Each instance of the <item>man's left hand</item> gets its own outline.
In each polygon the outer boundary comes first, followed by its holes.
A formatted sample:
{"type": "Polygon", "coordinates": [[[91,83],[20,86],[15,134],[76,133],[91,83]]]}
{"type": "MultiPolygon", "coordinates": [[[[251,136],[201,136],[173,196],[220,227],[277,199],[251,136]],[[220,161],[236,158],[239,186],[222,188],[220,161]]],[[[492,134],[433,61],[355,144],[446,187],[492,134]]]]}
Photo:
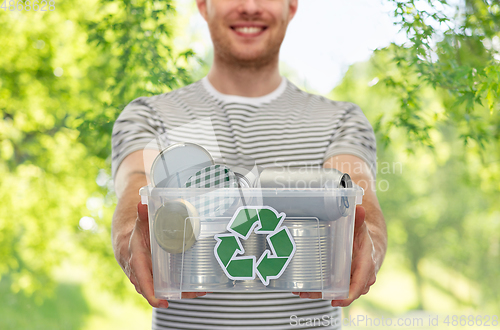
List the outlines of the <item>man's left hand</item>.
{"type": "MultiPolygon", "coordinates": [[[[369,230],[365,222],[365,209],[358,205],[356,209],[352,260],[351,267],[351,276],[349,294],[348,298],[343,300],[332,300],[332,306],[338,306],[345,307],[351,304],[354,300],[367,293],[376,280],[376,272],[375,249],[369,230]]],[[[293,292],[293,294],[300,295],[301,298],[319,299],[323,296],[321,292],[293,292]]]]}

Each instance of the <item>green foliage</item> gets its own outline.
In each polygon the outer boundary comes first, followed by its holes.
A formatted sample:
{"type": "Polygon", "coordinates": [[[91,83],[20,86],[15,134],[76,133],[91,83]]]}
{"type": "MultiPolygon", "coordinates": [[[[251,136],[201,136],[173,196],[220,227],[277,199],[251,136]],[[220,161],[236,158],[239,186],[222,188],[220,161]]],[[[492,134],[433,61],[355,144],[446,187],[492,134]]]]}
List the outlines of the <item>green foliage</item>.
{"type": "Polygon", "coordinates": [[[154,1],[139,0],[115,1],[103,0],[98,3],[92,18],[84,23],[83,27],[89,33],[87,42],[100,54],[93,63],[94,67],[91,71],[96,76],[91,81],[99,81],[104,92],[100,111],[90,109],[76,119],[76,128],[82,132],[83,143],[93,147],[98,156],[105,159],[109,156],[110,137],[113,123],[121,110],[132,100],[137,97],[163,93],[192,82],[191,78],[186,69],[187,60],[194,55],[191,49],[181,51],[174,49],[172,42],[173,37],[172,28],[176,22],[174,6],[172,0],[154,1]]]}
{"type": "Polygon", "coordinates": [[[117,289],[123,286],[125,279],[114,259],[110,243],[110,225],[115,199],[109,174],[111,129],[114,121],[126,103],[137,97],[166,91],[190,82],[186,64],[193,52],[173,50],[170,26],[175,24],[175,9],[171,1],[86,1],[84,10],[81,3],[73,0],[57,3],[57,10],[45,13],[0,11],[2,55],[0,59],[0,212],[0,275],[9,274],[12,291],[43,297],[54,289],[53,270],[66,258],[81,258],[79,262],[94,265],[96,278],[101,279],[103,285],[117,289]],[[84,216],[95,218],[95,229],[84,231],[79,227],[79,220],[84,216]]]}
{"type": "MultiPolygon", "coordinates": [[[[430,286],[438,289],[463,306],[483,309],[487,308],[498,309],[500,262],[500,208],[498,204],[500,168],[497,158],[499,141],[491,138],[482,153],[480,148],[464,148],[460,135],[462,127],[452,120],[439,120],[446,112],[449,96],[427,85],[419,86],[418,95],[427,130],[426,135],[433,148],[408,140],[407,130],[394,130],[389,148],[382,148],[385,142],[383,128],[378,127],[378,196],[388,224],[389,242],[388,253],[405,262],[405,267],[415,275],[418,301],[414,308],[425,308],[428,302],[423,295],[423,286],[430,286]],[[451,273],[456,272],[465,276],[480,298],[476,299],[464,298],[457,288],[451,287],[439,277],[425,271],[423,265],[425,261],[435,262],[451,273]]],[[[332,93],[332,98],[354,102],[361,107],[372,123],[382,114],[389,117],[398,117],[401,113],[400,94],[394,94],[394,86],[388,86],[376,78],[389,72],[399,79],[401,74],[391,59],[389,52],[377,52],[368,62],[355,64],[349,69],[340,85],[332,93]]]]}
{"type": "Polygon", "coordinates": [[[10,289],[10,282],[8,276],[0,281],[0,293],[2,297],[2,307],[0,310],[0,328],[6,330],[32,329],[41,330],[51,329],[52,330],[66,330],[81,329],[90,313],[90,309],[80,286],[76,284],[59,284],[54,289],[53,295],[45,300],[44,304],[40,306],[30,298],[22,295],[13,295],[10,289]]]}
{"type": "Polygon", "coordinates": [[[390,54],[390,59],[396,66],[397,70],[384,73],[379,77],[399,99],[399,111],[391,116],[382,116],[376,125],[385,136],[385,140],[389,139],[391,130],[397,127],[405,129],[412,142],[433,145],[428,133],[432,127],[427,116],[427,112],[421,101],[420,91],[423,86],[430,86],[454,102],[446,104],[445,111],[434,124],[442,123],[450,120],[460,125],[460,136],[466,144],[473,141],[483,147],[498,135],[498,126],[488,125],[492,119],[498,124],[500,88],[498,81],[500,70],[499,62],[500,56],[500,9],[498,1],[467,0],[454,8],[447,0],[431,1],[409,1],[388,0],[395,5],[394,15],[398,24],[407,35],[409,41],[402,46],[394,45],[377,51],[390,54]]]}

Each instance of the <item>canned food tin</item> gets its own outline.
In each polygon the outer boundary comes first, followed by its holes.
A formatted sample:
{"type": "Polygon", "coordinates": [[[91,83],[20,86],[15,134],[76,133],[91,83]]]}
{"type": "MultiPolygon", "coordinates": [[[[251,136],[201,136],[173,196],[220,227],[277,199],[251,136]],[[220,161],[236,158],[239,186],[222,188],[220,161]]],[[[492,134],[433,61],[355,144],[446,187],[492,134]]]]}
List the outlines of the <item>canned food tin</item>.
{"type": "MultiPolygon", "coordinates": [[[[266,247],[266,242],[265,235],[260,235],[252,233],[250,237],[246,240],[241,241],[243,247],[245,251],[244,255],[257,256],[261,256],[264,251],[265,251],[266,247]]],[[[235,289],[248,290],[256,289],[264,287],[259,278],[251,280],[239,280],[235,282],[235,289]]]]}
{"type": "Polygon", "coordinates": [[[191,290],[205,290],[208,288],[229,288],[234,285],[234,281],[230,280],[224,273],[214,256],[213,252],[216,242],[213,238],[213,236],[226,230],[227,220],[217,220],[210,222],[202,222],[199,238],[190,249],[181,254],[170,254],[170,263],[171,267],[174,271],[174,281],[180,284],[182,289],[182,283],[188,283],[191,290]]]}
{"type": "Polygon", "coordinates": [[[332,239],[333,235],[332,231],[333,227],[331,222],[319,221],[312,219],[292,219],[286,218],[283,224],[287,226],[294,239],[297,248],[295,254],[287,268],[280,278],[276,279],[270,281],[269,288],[292,291],[299,290],[311,290],[318,291],[329,285],[330,277],[329,272],[332,266],[332,260],[328,258],[333,248],[332,239]]]}

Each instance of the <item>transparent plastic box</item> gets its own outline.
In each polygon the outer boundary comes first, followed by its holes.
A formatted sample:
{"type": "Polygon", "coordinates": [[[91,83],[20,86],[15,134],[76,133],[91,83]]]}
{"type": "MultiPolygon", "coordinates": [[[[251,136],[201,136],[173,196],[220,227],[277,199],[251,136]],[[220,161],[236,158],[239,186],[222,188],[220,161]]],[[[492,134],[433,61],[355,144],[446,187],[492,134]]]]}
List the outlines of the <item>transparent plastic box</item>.
{"type": "Polygon", "coordinates": [[[155,296],[162,299],[181,299],[181,292],[257,292],[266,291],[305,292],[322,292],[322,299],[347,299],[349,291],[355,211],[356,205],[362,202],[363,191],[360,187],[334,189],[322,188],[315,189],[247,188],[155,188],[147,186],[140,189],[142,203],[148,205],[152,260],[155,296]]]}

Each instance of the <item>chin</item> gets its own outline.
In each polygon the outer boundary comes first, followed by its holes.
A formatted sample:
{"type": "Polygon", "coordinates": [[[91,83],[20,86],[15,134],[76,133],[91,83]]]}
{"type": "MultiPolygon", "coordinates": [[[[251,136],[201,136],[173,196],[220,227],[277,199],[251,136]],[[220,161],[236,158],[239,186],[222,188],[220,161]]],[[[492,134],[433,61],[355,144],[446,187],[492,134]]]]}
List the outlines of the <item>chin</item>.
{"type": "Polygon", "coordinates": [[[266,57],[250,57],[246,56],[248,57],[234,57],[233,59],[233,63],[241,67],[257,68],[266,66],[272,62],[272,58],[266,57]]]}
{"type": "Polygon", "coordinates": [[[237,53],[233,53],[233,58],[243,61],[260,61],[268,57],[270,56],[268,54],[264,54],[260,52],[259,53],[253,52],[239,52],[237,53]]]}
{"type": "Polygon", "coordinates": [[[246,49],[244,50],[231,52],[231,56],[234,60],[242,63],[251,64],[266,64],[272,61],[279,54],[274,54],[274,52],[270,52],[269,49],[265,49],[253,50],[246,49]]]}

